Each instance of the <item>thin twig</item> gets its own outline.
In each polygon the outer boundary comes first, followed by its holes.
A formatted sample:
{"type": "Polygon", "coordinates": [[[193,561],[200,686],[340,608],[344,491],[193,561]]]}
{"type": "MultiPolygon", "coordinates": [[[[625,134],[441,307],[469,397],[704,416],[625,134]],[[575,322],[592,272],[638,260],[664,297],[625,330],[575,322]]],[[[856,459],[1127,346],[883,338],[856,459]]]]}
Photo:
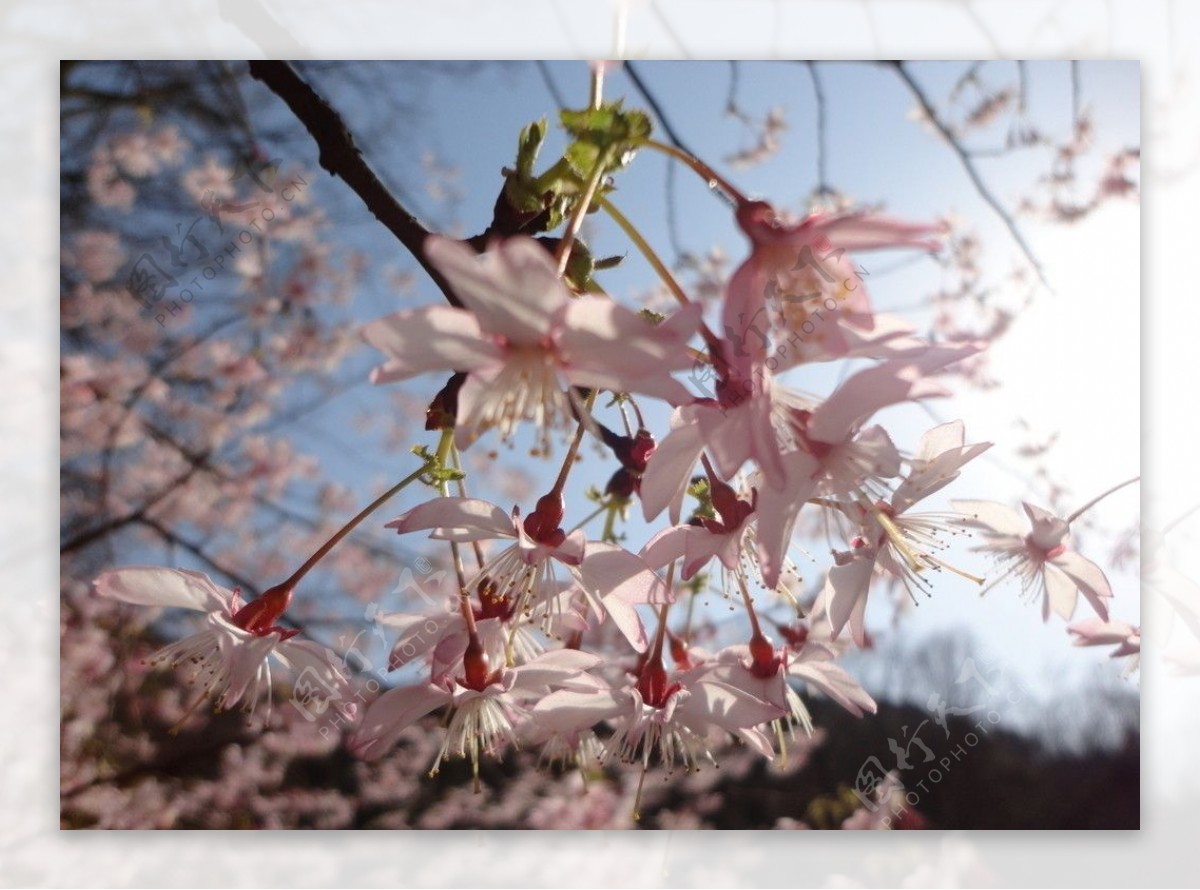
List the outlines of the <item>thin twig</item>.
{"type": "Polygon", "coordinates": [[[1043,286],[1051,290],[1042,266],[1035,256],[1010,213],[999,201],[983,180],[969,155],[937,113],[925,92],[915,81],[901,62],[888,62],[916,99],[930,123],[940,134],[957,157],[966,173],[980,195],[1002,221],[1025,258],[1037,275],[1043,286]]]}

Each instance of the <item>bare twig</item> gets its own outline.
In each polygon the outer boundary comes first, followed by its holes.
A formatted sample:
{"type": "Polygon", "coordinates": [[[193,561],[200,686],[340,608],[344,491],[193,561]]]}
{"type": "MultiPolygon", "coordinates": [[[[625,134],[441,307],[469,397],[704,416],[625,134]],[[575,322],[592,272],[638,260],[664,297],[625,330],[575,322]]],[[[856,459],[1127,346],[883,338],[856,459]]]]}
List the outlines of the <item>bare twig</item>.
{"type": "Polygon", "coordinates": [[[1029,246],[1011,214],[999,201],[983,180],[970,156],[938,114],[928,96],[912,77],[902,62],[888,62],[916,99],[930,123],[935,128],[958,158],[965,172],[980,195],[1002,221],[1018,247],[1044,287],[1051,289],[1042,266],[1029,246]]]}
{"type": "Polygon", "coordinates": [[[655,116],[668,140],[673,146],[684,151],[693,156],[698,156],[684,142],[680,137],[665,114],[657,99],[645,84],[632,62],[625,62],[624,70],[655,116]]]}
{"type": "Polygon", "coordinates": [[[823,85],[815,62],[810,60],[805,63],[810,75],[815,99],[817,123],[816,130],[818,183],[817,192],[823,196],[832,193],[828,183],[827,168],[827,130],[826,101],[823,85]]]}

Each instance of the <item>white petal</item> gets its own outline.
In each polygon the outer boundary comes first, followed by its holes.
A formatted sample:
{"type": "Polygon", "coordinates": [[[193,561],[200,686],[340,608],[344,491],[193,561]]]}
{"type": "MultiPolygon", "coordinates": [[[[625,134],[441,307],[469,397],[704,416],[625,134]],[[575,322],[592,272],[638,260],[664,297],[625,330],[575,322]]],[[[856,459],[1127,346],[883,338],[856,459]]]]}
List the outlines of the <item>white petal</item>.
{"type": "Polygon", "coordinates": [[[964,514],[963,525],[1002,535],[1023,538],[1028,529],[1028,525],[1014,509],[996,502],[979,500],[954,500],[950,502],[955,511],[964,514]]]}
{"type": "Polygon", "coordinates": [[[1078,587],[1100,617],[1106,620],[1108,616],[1108,607],[1104,600],[1112,597],[1111,587],[1104,573],[1100,567],[1077,552],[1071,550],[1067,550],[1052,559],[1051,563],[1061,569],[1078,587]]]}
{"type": "Polygon", "coordinates": [[[93,589],[97,595],[139,605],[185,608],[211,612],[228,610],[232,592],[218,586],[205,574],[192,571],[143,566],[133,566],[103,573],[95,580],[93,589]]]}

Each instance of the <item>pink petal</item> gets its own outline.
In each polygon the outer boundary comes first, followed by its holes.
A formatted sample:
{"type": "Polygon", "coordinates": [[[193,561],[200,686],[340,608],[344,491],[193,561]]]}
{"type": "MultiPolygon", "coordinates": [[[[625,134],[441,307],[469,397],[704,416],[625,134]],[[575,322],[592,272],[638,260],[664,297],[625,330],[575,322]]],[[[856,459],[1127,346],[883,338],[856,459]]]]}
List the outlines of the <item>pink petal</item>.
{"type": "Polygon", "coordinates": [[[349,685],[349,671],[345,662],[328,648],[310,640],[293,639],[280,642],[275,649],[275,655],[285,662],[295,679],[301,683],[308,683],[315,679],[321,695],[331,696],[327,703],[348,716],[355,708],[352,691],[349,685]]]}
{"type": "Polygon", "coordinates": [[[1050,564],[1043,564],[1043,574],[1046,591],[1046,595],[1043,601],[1043,620],[1048,622],[1051,611],[1066,620],[1070,620],[1075,610],[1078,598],[1077,593],[1078,588],[1071,578],[1050,564]]]}
{"type": "MultiPolygon", "coordinates": [[[[685,551],[688,535],[693,529],[688,526],[671,526],[654,535],[643,548],[640,554],[650,568],[656,571],[666,566],[674,560],[682,557],[685,551]]],[[[689,576],[684,575],[684,581],[689,576]]]]}
{"type": "Polygon", "coordinates": [[[619,716],[623,709],[623,701],[609,688],[588,692],[569,690],[562,690],[554,692],[539,701],[531,710],[535,724],[568,735],[592,727],[601,721],[619,716]]]}
{"type": "Polygon", "coordinates": [[[435,529],[430,538],[463,542],[516,537],[516,531],[511,515],[495,505],[480,499],[452,497],[438,497],[418,506],[387,523],[384,527],[396,529],[401,534],[424,529],[435,529]]]}
{"type": "Polygon", "coordinates": [[[726,357],[736,372],[748,379],[753,379],[755,370],[763,367],[767,357],[768,345],[764,336],[770,329],[770,319],[766,312],[767,277],[763,267],[763,259],[756,250],[734,273],[728,282],[722,308],[722,335],[732,348],[726,350],[726,357]]]}
{"type": "Polygon", "coordinates": [[[1102,646],[1122,644],[1138,632],[1130,623],[1119,621],[1109,621],[1099,618],[1093,617],[1071,625],[1067,629],[1068,633],[1075,637],[1073,643],[1077,646],[1102,646]]]}
{"type": "Polygon", "coordinates": [[[405,379],[428,371],[447,370],[472,371],[502,361],[504,352],[497,343],[482,334],[475,316],[465,310],[446,306],[433,306],[399,312],[367,324],[362,330],[362,336],[368,343],[386,354],[389,360],[371,373],[372,383],[383,383],[405,379]]]}
{"type": "Polygon", "coordinates": [[[1032,530],[1029,537],[1033,544],[1045,551],[1053,550],[1061,545],[1069,530],[1068,524],[1060,518],[1055,516],[1042,508],[1023,502],[1024,509],[1031,522],[1032,530]]]}
{"type": "Polygon", "coordinates": [[[731,479],[748,459],[755,458],[772,480],[779,482],[783,475],[780,451],[771,418],[771,401],[768,395],[756,393],[734,407],[723,410],[704,406],[696,411],[701,436],[722,479],[731,479]]]}
{"type": "Polygon", "coordinates": [[[219,632],[218,639],[221,657],[228,674],[226,688],[216,701],[217,708],[230,709],[241,701],[251,684],[265,683],[267,676],[266,660],[281,638],[275,634],[257,636],[245,633],[231,625],[221,622],[225,632],[219,632]]]}
{"type": "Polygon", "coordinates": [[[810,645],[804,647],[797,660],[790,663],[787,669],[791,675],[805,680],[857,717],[861,717],[866,713],[876,713],[877,705],[872,698],[850,674],[832,661],[832,653],[823,647],[810,645]]]}
{"type": "Polygon", "coordinates": [[[565,364],[565,374],[573,384],[608,390],[641,393],[678,405],[690,400],[691,396],[682,384],[670,376],[671,372],[692,368],[695,359],[684,349],[699,321],[701,306],[692,304],[657,327],[626,307],[607,299],[584,296],[574,300],[563,312],[563,328],[558,338],[559,351],[565,364]]]}
{"type": "Polygon", "coordinates": [[[546,688],[553,688],[601,663],[603,659],[597,655],[573,649],[561,649],[545,653],[515,669],[516,678],[512,688],[522,692],[531,692],[546,688]]]}
{"type": "Polygon", "coordinates": [[[651,521],[669,506],[671,524],[678,524],[684,497],[700,454],[706,446],[699,427],[695,421],[696,409],[685,408],[677,410],[677,418],[672,421],[673,428],[658,446],[648,461],[640,487],[640,495],[646,520],[651,521]]]}
{"type": "Polygon", "coordinates": [[[762,579],[769,590],[778,585],[783,563],[790,545],[794,526],[799,513],[819,483],[820,464],[811,456],[803,452],[791,452],[783,457],[787,483],[780,490],[765,486],[758,492],[757,518],[757,539],[762,579]]]}
{"type": "Polygon", "coordinates": [[[633,605],[619,597],[608,597],[603,599],[603,604],[608,617],[629,643],[636,652],[641,653],[647,650],[649,643],[648,637],[641,619],[633,605]]]}
{"type": "Polygon", "coordinates": [[[847,564],[833,567],[829,570],[826,589],[828,609],[833,639],[837,637],[849,622],[852,637],[858,646],[864,647],[866,643],[864,621],[869,588],[874,566],[874,560],[866,557],[855,557],[847,564]]]}
{"type": "Polygon", "coordinates": [[[193,571],[144,566],[133,566],[103,573],[94,581],[93,590],[97,595],[133,604],[164,607],[175,607],[212,612],[223,612],[228,610],[231,592],[218,586],[205,574],[193,571]]]}
{"type": "Polygon", "coordinates": [[[939,250],[942,242],[930,236],[946,231],[944,226],[904,222],[887,216],[870,213],[840,215],[820,222],[815,227],[816,231],[828,238],[833,247],[853,251],[887,248],[918,248],[928,250],[939,250]]]}
{"type": "Polygon", "coordinates": [[[715,725],[730,732],[752,727],[785,716],[783,709],[763,701],[736,687],[714,680],[701,680],[690,687],[691,696],[677,707],[677,712],[695,731],[706,730],[709,725],[715,725]]]}
{"type": "Polygon", "coordinates": [[[428,239],[425,246],[426,256],[445,277],[454,292],[477,318],[480,328],[487,333],[502,336],[516,344],[536,344],[549,332],[554,314],[571,299],[557,273],[552,259],[543,247],[531,238],[519,236],[495,243],[482,255],[477,255],[467,244],[436,236],[428,239]]]}
{"type": "Polygon", "coordinates": [[[368,707],[360,727],[348,744],[351,751],[364,759],[373,760],[385,755],[396,742],[403,730],[438,707],[449,703],[453,699],[449,693],[431,683],[418,686],[397,688],[386,691],[368,707]]]}
{"type": "Polygon", "coordinates": [[[665,585],[654,573],[644,559],[618,546],[601,542],[589,542],[585,556],[579,567],[580,580],[595,597],[602,598],[615,597],[629,603],[661,603],[666,601],[665,585]]]}
{"type": "Polygon", "coordinates": [[[924,376],[917,365],[901,361],[884,363],[852,375],[814,410],[808,424],[808,432],[811,437],[829,443],[844,442],[858,425],[880,409],[906,401],[950,394],[948,390],[924,376]]]}
{"type": "Polygon", "coordinates": [[[1108,607],[1105,600],[1112,597],[1111,587],[1102,569],[1096,564],[1075,551],[1067,550],[1050,560],[1051,564],[1059,568],[1075,583],[1096,612],[1103,619],[1108,620],[1108,607]]]}

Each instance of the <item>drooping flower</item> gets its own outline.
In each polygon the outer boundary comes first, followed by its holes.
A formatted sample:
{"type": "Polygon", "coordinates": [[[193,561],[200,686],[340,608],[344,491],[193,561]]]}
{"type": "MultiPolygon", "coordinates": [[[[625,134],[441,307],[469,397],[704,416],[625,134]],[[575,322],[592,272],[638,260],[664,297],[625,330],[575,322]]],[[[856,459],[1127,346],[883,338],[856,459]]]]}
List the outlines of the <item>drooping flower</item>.
{"type": "MultiPolygon", "coordinates": [[[[697,769],[703,760],[714,764],[713,749],[735,735],[770,759],[774,755],[771,745],[759,727],[783,715],[780,708],[739,689],[695,671],[670,676],[657,656],[644,661],[637,678],[625,686],[565,689],[549,694],[532,709],[532,719],[561,735],[574,736],[603,722],[612,723],[613,732],[604,748],[604,758],[615,757],[625,763],[641,763],[642,779],[655,759],[670,771],[678,765],[687,770],[697,769]]],[[[635,812],[640,804],[642,782],[639,782],[635,812]]]]}
{"type": "Polygon", "coordinates": [[[480,755],[498,756],[505,745],[516,743],[518,726],[526,719],[529,706],[555,690],[569,687],[576,681],[583,688],[593,688],[597,683],[585,673],[601,661],[599,656],[575,650],[562,649],[543,654],[523,665],[490,670],[485,657],[482,671],[473,670],[470,659],[458,676],[444,676],[435,682],[392,689],[381,694],[366,710],[361,725],[349,742],[350,751],[365,759],[377,759],[388,752],[408,726],[440,707],[451,706],[445,739],[430,772],[436,774],[444,757],[451,755],[470,759],[477,784],[480,755]]]}
{"type": "MultiPolygon", "coordinates": [[[[549,603],[560,601],[563,589],[555,568],[565,568],[597,618],[609,617],[635,649],[644,651],[648,641],[635,604],[665,602],[665,586],[640,557],[612,544],[587,541],[580,529],[567,534],[560,527],[564,511],[560,496],[549,495],[539,499],[537,508],[521,522],[516,508],[511,515],[485,500],[452,497],[434,498],[386,524],[402,533],[432,528],[431,538],[463,542],[506,539],[515,541],[489,560],[469,583],[468,589],[521,617],[549,603]]],[[[548,621],[556,613],[544,609],[548,621]]]]}
{"type": "Polygon", "coordinates": [[[331,706],[348,715],[354,711],[345,666],[334,663],[329,650],[312,641],[293,639],[300,631],[276,625],[291,600],[292,590],[275,587],[245,605],[238,590],[223,589],[202,572],[137,566],[102,573],[93,583],[96,595],[128,603],[150,606],[184,608],[207,613],[204,629],[157,652],[147,660],[152,665],[184,666],[190,671],[189,684],[199,684],[202,693],[196,705],[210,697],[218,710],[229,710],[240,703],[244,712],[252,713],[265,693],[269,709],[272,694],[271,657],[277,661],[318,698],[307,703],[306,712],[322,711],[331,706]]]}
{"type": "Polygon", "coordinates": [[[904,583],[911,596],[913,585],[928,590],[927,573],[948,570],[980,583],[977,579],[949,565],[935,554],[948,546],[944,539],[962,533],[958,515],[947,513],[910,513],[911,506],[948,485],[958,476],[962,466],[989,448],[991,443],[965,444],[965,431],[961,420],[937,426],[924,434],[907,474],[889,499],[845,504],[842,511],[856,519],[858,532],[851,540],[849,550],[835,554],[835,565],[828,571],[826,597],[835,637],[849,622],[854,640],[860,647],[865,644],[864,616],[870,581],[877,566],[904,583]]]}
{"type": "Polygon", "coordinates": [[[1107,599],[1112,597],[1111,587],[1101,567],[1068,547],[1069,523],[1030,503],[1023,503],[1028,525],[1014,509],[1002,504],[988,501],[951,501],[954,509],[964,514],[961,525],[978,531],[984,540],[976,549],[988,551],[996,557],[1000,574],[985,588],[984,593],[1015,574],[1020,581],[1023,595],[1028,599],[1041,598],[1043,620],[1048,622],[1051,611],[1069,621],[1075,612],[1079,593],[1083,595],[1102,620],[1108,621],[1107,599]]]}
{"type": "Polygon", "coordinates": [[[775,736],[783,751],[785,725],[790,732],[798,724],[811,736],[813,727],[809,711],[793,686],[791,681],[799,681],[820,691],[856,717],[877,711],[876,703],[854,678],[835,662],[836,654],[832,648],[811,640],[796,648],[786,644],[776,649],[765,636],[756,636],[750,643],[731,646],[718,653],[710,663],[698,666],[695,671],[699,674],[740,690],[779,709],[781,716],[775,726],[775,736]]]}
{"type": "Polygon", "coordinates": [[[948,394],[948,390],[928,375],[978,351],[978,344],[969,343],[930,347],[920,359],[886,362],[849,377],[830,397],[810,411],[794,412],[792,432],[801,447],[782,456],[784,475],[782,485],[774,485],[769,478],[759,488],[759,518],[757,534],[764,581],[769,587],[777,584],[799,511],[813,496],[846,497],[871,502],[872,486],[878,487],[900,472],[900,457],[885,430],[877,425],[863,429],[863,424],[877,411],[894,404],[948,394]]]}
{"type": "Polygon", "coordinates": [[[1068,626],[1067,630],[1074,638],[1073,645],[1086,647],[1111,645],[1116,647],[1110,655],[1111,658],[1128,658],[1122,672],[1122,676],[1128,676],[1138,670],[1140,663],[1140,629],[1126,622],[1114,620],[1108,621],[1094,617],[1068,626]]]}
{"type": "Polygon", "coordinates": [[[701,452],[707,450],[720,477],[729,480],[750,460],[761,472],[760,497],[770,490],[775,501],[790,497],[797,478],[815,478],[832,472],[832,488],[856,488],[865,472],[890,478],[899,471],[899,456],[881,428],[861,431],[862,424],[878,410],[901,402],[949,394],[931,375],[979,351],[978,343],[926,346],[921,353],[885,362],[854,374],[821,403],[779,385],[767,368],[718,386],[718,401],[702,401],[676,409],[671,420],[671,429],[647,463],[640,490],[644,514],[648,522],[669,507],[671,522],[678,523],[683,497],[701,452]]]}
{"type": "Polygon", "coordinates": [[[685,348],[699,323],[700,306],[688,307],[657,325],[612,300],[591,295],[571,296],[545,250],[533,239],[518,236],[495,244],[480,256],[460,242],[433,236],[426,244],[427,257],[444,276],[465,308],[435,306],[402,311],[368,324],[363,331],[366,341],[386,354],[389,360],[371,374],[375,383],[406,379],[428,371],[461,371],[468,375],[458,393],[456,439],[463,448],[488,429],[495,427],[507,438],[521,420],[533,420],[544,432],[571,416],[569,386],[646,394],[678,405],[688,399],[687,390],[670,374],[693,364],[685,348]]]}
{"type": "Polygon", "coordinates": [[[723,308],[724,333],[759,365],[766,358],[765,341],[755,327],[770,313],[779,318],[783,330],[802,335],[800,348],[793,351],[793,360],[809,361],[846,355],[856,340],[883,341],[912,333],[890,322],[877,332],[865,284],[846,252],[890,248],[938,249],[941,243],[933,237],[942,227],[908,223],[873,213],[813,214],[799,221],[787,220],[766,201],[745,201],[737,208],[737,222],[752,243],[752,253],[730,279],[723,308]]]}

